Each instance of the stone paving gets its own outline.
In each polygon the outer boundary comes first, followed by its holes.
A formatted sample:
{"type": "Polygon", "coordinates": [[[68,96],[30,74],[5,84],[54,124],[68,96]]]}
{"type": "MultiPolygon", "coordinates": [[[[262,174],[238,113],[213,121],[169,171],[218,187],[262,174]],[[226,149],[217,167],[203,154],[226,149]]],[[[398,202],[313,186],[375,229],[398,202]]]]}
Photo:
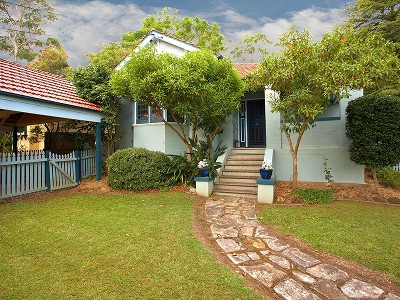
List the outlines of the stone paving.
{"type": "Polygon", "coordinates": [[[238,199],[208,199],[205,204],[205,210],[207,221],[210,225],[211,232],[217,243],[233,264],[240,268],[243,272],[255,279],[269,290],[284,299],[308,300],[319,299],[367,299],[400,300],[399,296],[387,292],[378,287],[351,277],[344,271],[335,266],[325,263],[314,257],[288,245],[266,230],[256,219],[256,200],[239,198],[238,199]]]}

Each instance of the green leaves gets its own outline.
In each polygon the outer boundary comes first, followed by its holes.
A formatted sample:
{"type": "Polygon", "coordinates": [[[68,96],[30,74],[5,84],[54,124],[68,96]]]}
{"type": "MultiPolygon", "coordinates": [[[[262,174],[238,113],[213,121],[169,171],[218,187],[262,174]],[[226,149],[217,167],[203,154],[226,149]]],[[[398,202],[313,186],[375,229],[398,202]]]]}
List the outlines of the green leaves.
{"type": "MultiPolygon", "coordinates": [[[[117,94],[139,102],[155,108],[163,108],[176,117],[177,122],[181,125],[190,125],[196,129],[203,129],[211,140],[219,132],[226,117],[238,109],[240,98],[243,94],[243,84],[241,78],[234,70],[231,62],[224,59],[220,60],[212,53],[202,50],[191,52],[187,52],[181,57],[165,53],[157,54],[153,47],[145,47],[136,52],[131,54],[131,59],[117,72],[112,77],[110,83],[117,94]]],[[[182,140],[188,141],[187,133],[183,130],[179,133],[182,140]]]]}
{"type": "Polygon", "coordinates": [[[400,120],[398,116],[400,115],[400,98],[391,96],[379,95],[369,95],[357,99],[350,102],[346,110],[347,117],[346,124],[347,135],[351,142],[349,149],[351,159],[358,164],[365,165],[371,168],[375,168],[388,166],[392,166],[400,162],[400,120]]]}

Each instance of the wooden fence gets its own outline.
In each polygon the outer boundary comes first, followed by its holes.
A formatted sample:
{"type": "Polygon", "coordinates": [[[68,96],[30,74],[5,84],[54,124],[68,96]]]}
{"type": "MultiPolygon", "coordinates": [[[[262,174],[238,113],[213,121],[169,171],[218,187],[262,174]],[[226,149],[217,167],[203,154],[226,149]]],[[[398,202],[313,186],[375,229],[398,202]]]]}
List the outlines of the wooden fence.
{"type": "Polygon", "coordinates": [[[396,164],[398,165],[393,166],[394,171],[395,170],[399,170],[400,172],[400,163],[396,164]]]}
{"type": "Polygon", "coordinates": [[[91,150],[75,151],[71,153],[62,155],[55,154],[48,151],[37,151],[13,153],[3,153],[0,160],[1,192],[1,198],[4,199],[11,197],[42,191],[50,191],[75,186],[79,184],[81,178],[95,175],[95,151],[91,150]]]}

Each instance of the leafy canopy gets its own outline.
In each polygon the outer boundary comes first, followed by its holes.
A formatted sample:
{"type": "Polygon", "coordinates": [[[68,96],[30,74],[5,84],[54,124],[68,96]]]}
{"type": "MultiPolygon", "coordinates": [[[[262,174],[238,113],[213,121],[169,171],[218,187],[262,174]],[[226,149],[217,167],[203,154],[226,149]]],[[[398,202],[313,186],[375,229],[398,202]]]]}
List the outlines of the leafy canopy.
{"type": "Polygon", "coordinates": [[[181,18],[176,10],[171,14],[171,8],[165,7],[154,16],[150,16],[142,21],[142,28],[134,32],[130,32],[123,34],[121,42],[122,48],[131,49],[139,43],[141,39],[153,29],[155,29],[161,32],[195,45],[203,49],[207,49],[215,53],[219,53],[227,48],[223,43],[225,38],[220,31],[220,26],[215,22],[211,23],[211,24],[197,16],[193,17],[186,16],[181,18]]]}
{"type": "Polygon", "coordinates": [[[293,27],[282,35],[277,45],[282,48],[280,52],[267,55],[263,58],[260,68],[247,80],[250,88],[255,89],[267,86],[278,92],[271,103],[273,112],[279,112],[282,117],[281,130],[286,134],[293,160],[293,184],[297,184],[297,154],[303,134],[306,130],[315,125],[315,120],[325,109],[329,104],[329,99],[333,96],[337,99],[349,96],[350,90],[386,83],[390,81],[398,83],[400,62],[394,51],[394,45],[379,36],[372,35],[364,36],[357,35],[352,28],[337,28],[333,31],[324,35],[321,41],[314,41],[307,30],[299,32],[293,27]]]}
{"type": "Polygon", "coordinates": [[[46,49],[41,50],[39,56],[35,60],[28,62],[27,66],[37,69],[55,74],[63,77],[67,77],[70,72],[72,71],[67,60],[68,59],[68,55],[57,39],[53,38],[48,38],[46,43],[47,45],[46,49]]]}
{"type": "Polygon", "coordinates": [[[167,125],[169,124],[162,114],[162,108],[166,109],[178,125],[179,129],[170,126],[186,145],[190,153],[192,145],[188,142],[189,138],[183,125],[191,125],[191,138],[195,139],[198,129],[203,129],[206,133],[208,138],[211,142],[217,133],[221,131],[223,123],[226,117],[238,109],[240,98],[243,94],[243,83],[238,73],[234,70],[231,62],[224,59],[218,60],[216,56],[208,51],[203,50],[187,52],[181,57],[166,53],[157,54],[154,47],[145,47],[134,53],[126,65],[112,76],[111,84],[117,94],[147,105],[152,107],[167,125]]]}
{"type": "Polygon", "coordinates": [[[358,164],[364,165],[370,168],[390,167],[400,162],[400,118],[398,117],[400,113],[400,98],[398,97],[383,95],[368,95],[350,102],[346,110],[347,117],[346,122],[346,133],[351,142],[349,149],[351,159],[358,164]]]}
{"type": "Polygon", "coordinates": [[[15,1],[9,0],[0,0],[0,23],[2,24],[4,35],[0,35],[0,50],[9,54],[16,62],[20,59],[32,60],[36,56],[35,47],[42,46],[41,35],[42,37],[45,33],[41,26],[57,19],[54,9],[46,0],[19,0],[15,1]]]}

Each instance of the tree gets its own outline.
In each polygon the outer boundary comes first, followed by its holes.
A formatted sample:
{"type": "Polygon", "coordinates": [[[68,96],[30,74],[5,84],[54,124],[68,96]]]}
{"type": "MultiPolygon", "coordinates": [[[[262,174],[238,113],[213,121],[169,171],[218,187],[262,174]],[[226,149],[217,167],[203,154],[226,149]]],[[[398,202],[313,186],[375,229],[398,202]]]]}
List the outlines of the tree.
{"type": "MultiPolygon", "coordinates": [[[[372,33],[376,34],[380,34],[389,41],[393,42],[396,46],[397,55],[400,57],[400,3],[396,0],[357,0],[356,3],[348,8],[349,14],[348,24],[356,29],[360,34],[369,35],[372,33]]],[[[373,86],[366,90],[366,93],[375,93],[382,94],[380,93],[400,95],[400,88],[398,84],[392,82],[388,82],[383,85],[379,85],[373,86]]]]}
{"type": "Polygon", "coordinates": [[[379,33],[383,35],[383,37],[392,42],[397,43],[398,50],[400,50],[400,34],[399,36],[400,28],[400,4],[398,0],[357,0],[356,3],[348,8],[349,14],[349,20],[350,24],[360,31],[366,34],[375,33],[379,33]]]}
{"type": "Polygon", "coordinates": [[[282,117],[281,129],[288,141],[293,163],[293,172],[292,176],[293,186],[297,187],[298,165],[297,156],[301,141],[306,130],[315,125],[315,120],[329,104],[329,99],[333,98],[337,100],[349,96],[349,90],[358,89],[375,84],[380,84],[394,77],[398,81],[399,60],[395,54],[393,45],[376,35],[362,36],[356,35],[352,29],[338,28],[331,32],[324,35],[321,41],[314,41],[307,30],[300,32],[292,28],[282,35],[277,45],[281,47],[281,52],[270,54],[264,57],[258,70],[254,75],[249,77],[249,86],[253,89],[257,89],[267,86],[278,92],[271,104],[273,112],[279,112],[282,117]]]}
{"type": "Polygon", "coordinates": [[[95,66],[103,67],[111,71],[115,68],[118,64],[130,51],[126,49],[121,47],[115,43],[111,43],[108,45],[101,45],[101,50],[97,53],[86,53],[85,56],[89,58],[89,64],[95,66]]]}
{"type": "Polygon", "coordinates": [[[67,60],[68,56],[66,52],[57,39],[53,38],[48,38],[46,43],[47,47],[41,51],[40,55],[35,60],[28,62],[27,66],[37,69],[58,75],[63,77],[67,77],[72,70],[67,60]]]}
{"type": "Polygon", "coordinates": [[[188,153],[192,153],[192,145],[189,140],[196,140],[198,129],[203,129],[211,145],[217,133],[221,131],[226,117],[238,109],[240,98],[243,94],[243,83],[238,73],[234,70],[231,61],[224,59],[218,59],[213,53],[203,50],[187,52],[180,58],[169,53],[156,54],[154,47],[147,47],[142,49],[127,62],[124,67],[112,76],[111,85],[117,94],[150,106],[167,126],[174,131],[186,146],[188,153]],[[174,126],[163,116],[162,109],[166,109],[178,127],[174,126]],[[185,129],[185,125],[189,125],[192,130],[189,134],[185,129]]]}
{"type": "Polygon", "coordinates": [[[350,159],[358,164],[364,165],[371,169],[378,192],[379,191],[376,173],[376,169],[380,167],[390,167],[400,162],[400,117],[400,97],[381,95],[368,95],[350,102],[346,110],[347,117],[346,122],[346,133],[351,142],[349,147],[350,159]]]}
{"type": "Polygon", "coordinates": [[[57,19],[54,8],[44,0],[19,0],[15,1],[7,0],[0,0],[0,21],[6,34],[0,36],[0,50],[9,53],[17,63],[19,59],[31,60],[36,56],[35,47],[42,46],[42,42],[39,38],[45,34],[42,26],[57,19]]]}
{"type": "Polygon", "coordinates": [[[72,75],[72,82],[74,85],[79,96],[91,102],[95,102],[101,104],[101,110],[105,116],[102,120],[103,137],[107,144],[107,157],[114,151],[114,144],[118,137],[116,130],[118,123],[117,117],[120,104],[119,100],[113,92],[109,84],[109,82],[112,71],[104,66],[91,65],[87,67],[79,67],[75,69],[72,75]]]}
{"type": "Polygon", "coordinates": [[[193,44],[203,49],[207,49],[215,53],[219,53],[227,48],[223,43],[225,39],[224,35],[221,34],[219,25],[215,22],[211,23],[211,24],[197,16],[193,18],[187,16],[183,18],[180,18],[177,9],[172,15],[168,12],[172,9],[165,7],[154,16],[150,16],[142,21],[142,28],[136,31],[123,34],[121,42],[121,46],[126,49],[130,49],[137,45],[144,36],[148,34],[150,30],[155,29],[171,36],[193,44]]]}

